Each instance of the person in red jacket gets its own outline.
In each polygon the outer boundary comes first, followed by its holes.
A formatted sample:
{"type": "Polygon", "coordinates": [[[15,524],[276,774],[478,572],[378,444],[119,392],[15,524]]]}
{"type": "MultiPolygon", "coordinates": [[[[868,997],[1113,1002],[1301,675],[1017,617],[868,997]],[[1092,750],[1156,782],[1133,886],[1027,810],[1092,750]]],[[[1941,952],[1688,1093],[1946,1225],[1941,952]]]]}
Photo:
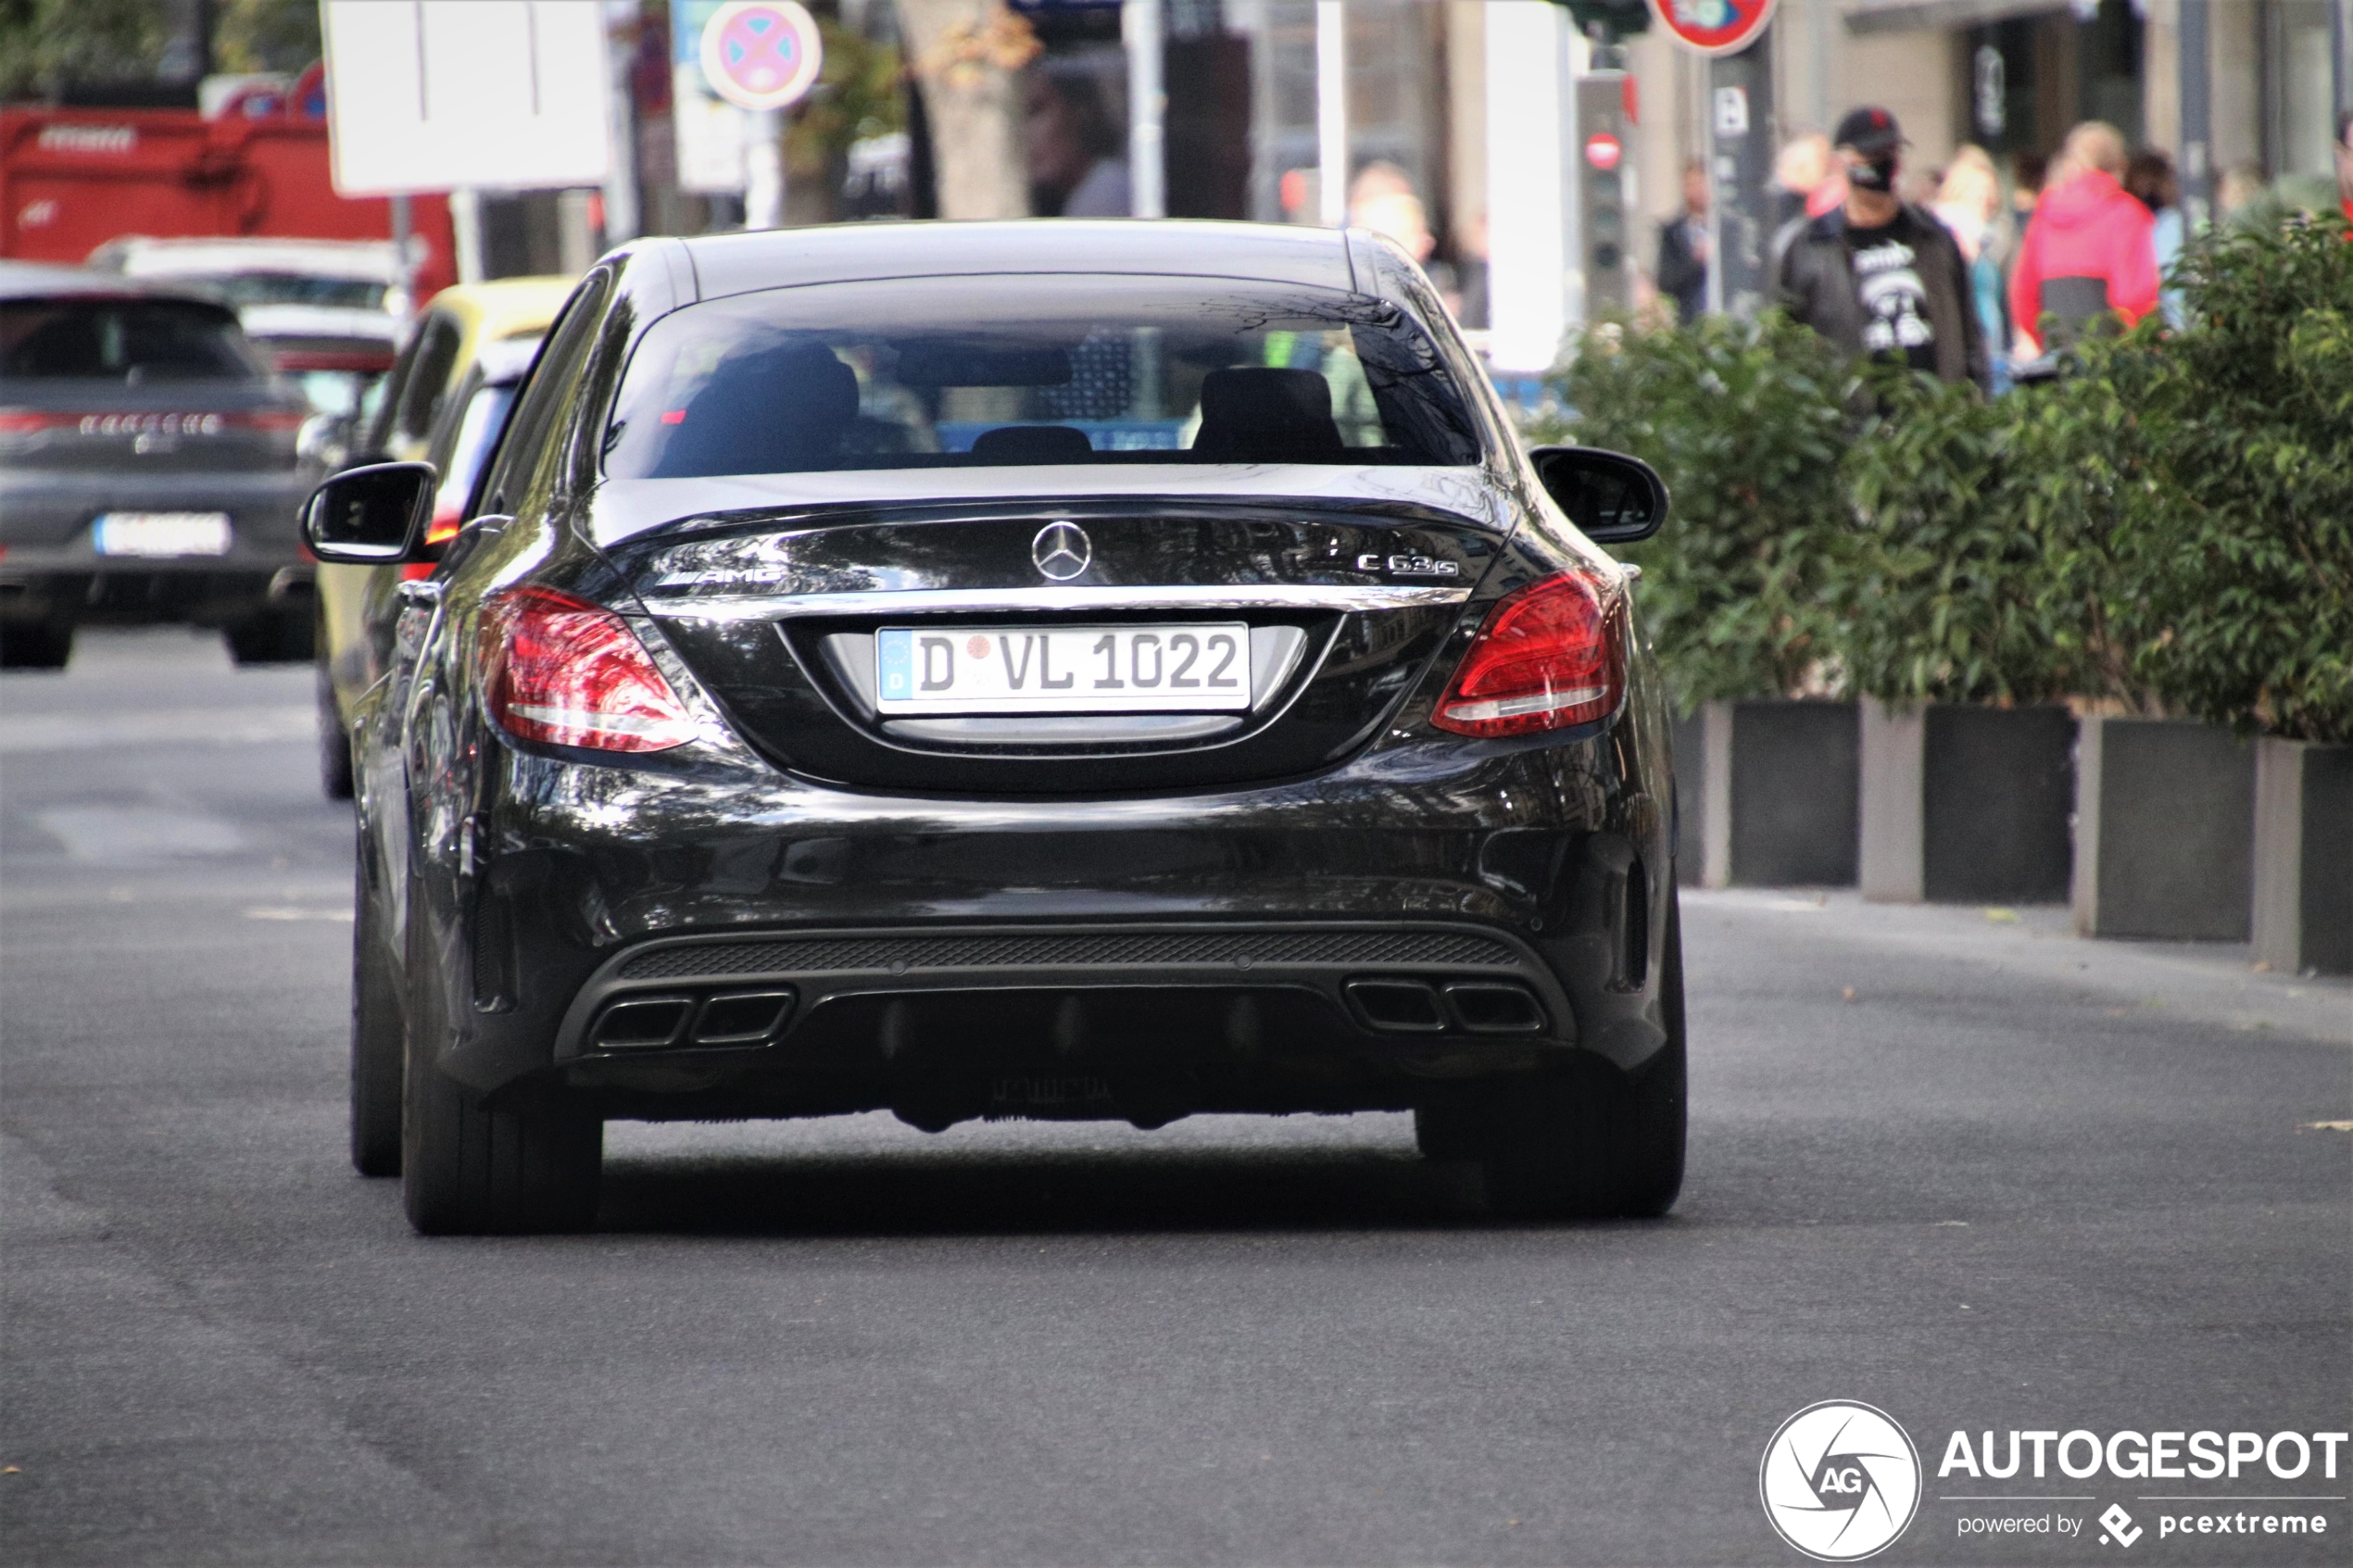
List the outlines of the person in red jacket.
{"type": "Polygon", "coordinates": [[[2160,294],[2150,209],[2123,190],[2119,179],[2127,162],[2121,133],[2104,122],[2086,121],[2069,133],[2055,174],[2036,206],[2010,280],[2011,313],[2022,335],[2037,347],[2063,347],[2101,319],[2112,317],[2129,327],[2157,307],[2160,294]],[[2050,342],[2045,344],[2042,323],[2045,317],[2055,318],[2050,342]]]}

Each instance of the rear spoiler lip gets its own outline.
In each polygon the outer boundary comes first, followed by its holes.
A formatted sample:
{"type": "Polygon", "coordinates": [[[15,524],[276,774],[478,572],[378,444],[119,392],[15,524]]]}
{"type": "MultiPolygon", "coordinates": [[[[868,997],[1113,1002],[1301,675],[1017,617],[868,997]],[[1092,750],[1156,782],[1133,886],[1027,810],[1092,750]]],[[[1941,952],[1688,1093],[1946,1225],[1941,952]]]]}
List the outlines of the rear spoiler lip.
{"type": "Polygon", "coordinates": [[[725,621],[776,621],[807,617],[858,617],[980,612],[1021,613],[1188,609],[1216,610],[1262,608],[1365,611],[1462,604],[1471,597],[1472,585],[1313,584],[1167,584],[966,589],[883,590],[814,594],[712,596],[673,601],[640,590],[640,601],[658,618],[725,621]]]}

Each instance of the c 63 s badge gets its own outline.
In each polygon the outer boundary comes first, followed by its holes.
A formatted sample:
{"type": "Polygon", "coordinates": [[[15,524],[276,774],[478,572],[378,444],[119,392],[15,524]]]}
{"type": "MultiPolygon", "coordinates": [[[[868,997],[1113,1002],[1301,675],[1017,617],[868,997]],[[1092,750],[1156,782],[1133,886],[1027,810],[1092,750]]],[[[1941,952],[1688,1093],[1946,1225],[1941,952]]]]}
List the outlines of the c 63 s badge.
{"type": "Polygon", "coordinates": [[[1453,577],[1459,576],[1460,565],[1453,561],[1415,554],[1395,554],[1385,556],[1366,552],[1356,557],[1356,569],[1365,571],[1384,571],[1392,576],[1453,577]]]}
{"type": "Polygon", "coordinates": [[[1781,1424],[1768,1446],[1759,1474],[1760,1499],[1771,1525],[1792,1548],[1818,1562],[1845,1562],[1869,1558],[1897,1539],[1911,1524],[1920,1499],[1921,1465],[1910,1437],[1894,1419],[1873,1407],[1849,1401],[1825,1401],[1804,1409],[1781,1424]]]}

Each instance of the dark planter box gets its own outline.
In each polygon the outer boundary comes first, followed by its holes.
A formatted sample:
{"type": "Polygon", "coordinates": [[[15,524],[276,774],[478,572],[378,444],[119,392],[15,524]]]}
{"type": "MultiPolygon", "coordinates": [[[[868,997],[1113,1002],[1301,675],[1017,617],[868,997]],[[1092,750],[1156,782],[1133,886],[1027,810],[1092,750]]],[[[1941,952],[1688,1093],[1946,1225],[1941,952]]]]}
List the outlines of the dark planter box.
{"type": "Polygon", "coordinates": [[[1860,713],[1859,884],[1866,898],[1881,901],[2065,902],[2070,888],[2075,719],[2063,706],[2006,708],[1939,703],[1899,711],[1872,701],[1860,713]]]}
{"type": "Polygon", "coordinates": [[[2082,721],[2079,732],[2073,900],[2076,928],[2085,935],[2244,942],[2249,935],[2250,861],[2255,774],[2253,748],[2221,728],[2194,722],[2091,716],[2082,721]]]}
{"type": "Polygon", "coordinates": [[[1706,885],[1852,885],[1856,872],[1857,709],[1852,702],[1756,700],[1710,703],[1676,726],[1674,737],[1679,802],[1678,852],[1681,881],[1706,885]]]}
{"type": "Polygon", "coordinates": [[[2353,746],[2321,745],[2263,737],[2256,744],[2251,924],[2256,957],[2286,972],[2353,973],[2353,746]]]}

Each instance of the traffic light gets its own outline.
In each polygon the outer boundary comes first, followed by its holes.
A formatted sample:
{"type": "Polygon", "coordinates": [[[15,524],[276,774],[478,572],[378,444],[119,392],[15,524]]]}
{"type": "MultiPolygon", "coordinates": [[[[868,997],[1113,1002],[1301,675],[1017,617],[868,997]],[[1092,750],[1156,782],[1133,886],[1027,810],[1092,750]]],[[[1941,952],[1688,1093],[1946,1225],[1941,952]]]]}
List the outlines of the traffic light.
{"type": "Polygon", "coordinates": [[[1596,27],[1600,27],[1604,43],[1646,32],[1650,25],[1651,12],[1649,0],[1553,0],[1569,9],[1579,32],[1590,37],[1596,27]]]}
{"type": "Polygon", "coordinates": [[[1631,304],[1630,233],[1625,190],[1628,156],[1624,72],[1598,71],[1577,78],[1575,88],[1578,211],[1585,320],[1627,313],[1631,304]]]}

